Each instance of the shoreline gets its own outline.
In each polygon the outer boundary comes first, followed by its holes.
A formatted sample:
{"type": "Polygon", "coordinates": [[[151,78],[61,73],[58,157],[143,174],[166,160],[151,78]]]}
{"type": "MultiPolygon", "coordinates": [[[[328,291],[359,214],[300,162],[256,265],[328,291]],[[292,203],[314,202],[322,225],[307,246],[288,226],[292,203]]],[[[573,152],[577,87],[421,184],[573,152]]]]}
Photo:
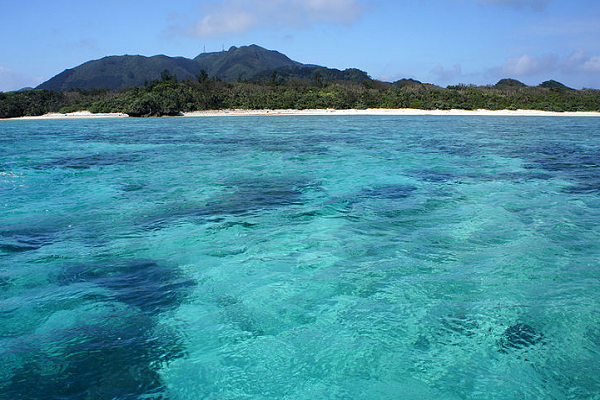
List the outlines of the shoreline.
{"type": "Polygon", "coordinates": [[[354,115],[363,116],[562,116],[571,117],[575,116],[596,117],[600,117],[600,112],[556,112],[532,110],[487,110],[483,109],[475,110],[461,110],[457,109],[447,110],[398,109],[366,109],[362,110],[354,109],[319,109],[297,110],[292,109],[288,110],[250,110],[234,109],[232,110],[217,110],[197,111],[184,113],[184,117],[238,116],[318,116],[322,115],[339,116],[350,116],[354,115]]]}
{"type": "MultiPolygon", "coordinates": [[[[183,117],[213,117],[236,116],[513,116],[517,117],[522,116],[528,117],[535,116],[572,117],[600,117],[600,112],[557,112],[534,110],[461,110],[457,109],[447,110],[396,109],[366,109],[362,110],[354,109],[309,109],[305,110],[285,109],[269,109],[257,110],[229,109],[227,110],[216,110],[196,111],[183,113],[183,117]]],[[[99,113],[95,114],[88,111],[79,111],[65,114],[59,113],[52,113],[39,116],[29,116],[1,119],[0,120],[54,120],[77,119],[122,118],[130,118],[126,113],[99,113]]]]}
{"type": "Polygon", "coordinates": [[[123,113],[92,113],[88,111],[76,111],[78,112],[66,113],[51,113],[38,116],[27,116],[11,118],[1,119],[0,120],[53,120],[76,119],[86,119],[109,118],[128,118],[129,116],[123,113]]]}

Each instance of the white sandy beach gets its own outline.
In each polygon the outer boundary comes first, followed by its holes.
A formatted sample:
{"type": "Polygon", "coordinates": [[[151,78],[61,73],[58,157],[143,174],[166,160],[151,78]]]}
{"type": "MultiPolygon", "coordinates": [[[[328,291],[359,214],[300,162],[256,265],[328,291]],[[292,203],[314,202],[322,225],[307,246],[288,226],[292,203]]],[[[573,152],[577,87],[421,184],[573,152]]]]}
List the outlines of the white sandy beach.
{"type": "Polygon", "coordinates": [[[27,116],[15,118],[10,118],[7,120],[41,120],[64,119],[94,118],[119,118],[128,117],[128,115],[123,113],[92,113],[88,111],[76,111],[78,112],[66,113],[51,113],[39,116],[27,116]]]}
{"type": "Polygon", "coordinates": [[[237,110],[196,111],[192,112],[184,113],[185,117],[231,116],[277,116],[286,115],[301,116],[338,115],[342,116],[361,115],[386,116],[419,116],[423,115],[446,116],[563,116],[567,117],[580,116],[600,116],[600,112],[553,112],[530,110],[503,110],[493,111],[480,109],[471,111],[454,109],[452,110],[431,110],[409,109],[367,109],[361,110],[353,109],[341,110],[333,109],[289,110],[237,110]]]}
{"type": "MultiPolygon", "coordinates": [[[[547,116],[570,117],[600,117],[600,112],[554,112],[531,110],[502,110],[494,111],[481,109],[477,110],[431,110],[409,109],[366,109],[362,110],[352,109],[341,110],[333,109],[321,109],[299,110],[290,109],[284,110],[254,110],[233,109],[229,110],[220,110],[198,111],[184,113],[184,117],[211,117],[234,116],[321,116],[325,115],[334,116],[351,116],[355,115],[370,116],[468,116],[547,116]]],[[[129,117],[123,113],[101,113],[95,114],[88,111],[79,111],[65,114],[53,113],[40,116],[30,116],[6,119],[10,120],[33,120],[48,119],[52,120],[63,119],[94,118],[118,118],[129,117]]]]}

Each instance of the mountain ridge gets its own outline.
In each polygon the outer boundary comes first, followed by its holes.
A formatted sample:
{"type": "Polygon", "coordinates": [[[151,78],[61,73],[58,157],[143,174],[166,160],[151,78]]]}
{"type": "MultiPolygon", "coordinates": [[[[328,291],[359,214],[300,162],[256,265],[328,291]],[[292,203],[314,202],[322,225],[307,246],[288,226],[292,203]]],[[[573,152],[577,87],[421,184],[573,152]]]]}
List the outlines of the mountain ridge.
{"type": "Polygon", "coordinates": [[[202,69],[211,77],[229,82],[240,81],[257,81],[271,75],[272,71],[282,70],[287,78],[311,78],[316,71],[325,80],[344,80],[361,81],[369,78],[366,72],[355,69],[349,69],[342,71],[317,65],[300,63],[275,50],[268,50],[254,44],[253,45],[237,47],[233,46],[227,51],[202,53],[192,59],[181,57],[172,57],[164,55],[147,56],[137,55],[114,55],[88,61],[78,66],[67,69],[41,84],[36,88],[59,91],[66,91],[78,89],[88,90],[99,88],[116,90],[143,85],[147,82],[160,79],[162,72],[166,70],[179,79],[195,79],[202,69]]]}

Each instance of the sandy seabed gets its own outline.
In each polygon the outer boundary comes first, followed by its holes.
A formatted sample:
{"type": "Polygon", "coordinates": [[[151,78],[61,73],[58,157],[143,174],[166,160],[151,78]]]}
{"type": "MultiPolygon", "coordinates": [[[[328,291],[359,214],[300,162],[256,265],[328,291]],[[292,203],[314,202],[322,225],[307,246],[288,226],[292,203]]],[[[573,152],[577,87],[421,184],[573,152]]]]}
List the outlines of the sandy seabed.
{"type": "MultiPolygon", "coordinates": [[[[323,115],[336,116],[370,115],[375,116],[423,116],[427,115],[436,116],[553,116],[572,117],[576,116],[591,117],[600,117],[600,112],[553,112],[533,110],[499,110],[495,111],[482,109],[476,110],[431,110],[409,109],[366,109],[362,110],[352,109],[321,109],[299,110],[290,109],[284,110],[252,110],[230,109],[228,110],[219,110],[197,111],[184,113],[183,117],[211,117],[234,116],[319,116],[323,115]]],[[[35,120],[46,119],[50,120],[61,119],[94,118],[118,118],[129,117],[123,113],[92,113],[88,111],[79,111],[71,113],[53,113],[40,116],[28,116],[16,118],[11,118],[7,120],[35,120]]]]}

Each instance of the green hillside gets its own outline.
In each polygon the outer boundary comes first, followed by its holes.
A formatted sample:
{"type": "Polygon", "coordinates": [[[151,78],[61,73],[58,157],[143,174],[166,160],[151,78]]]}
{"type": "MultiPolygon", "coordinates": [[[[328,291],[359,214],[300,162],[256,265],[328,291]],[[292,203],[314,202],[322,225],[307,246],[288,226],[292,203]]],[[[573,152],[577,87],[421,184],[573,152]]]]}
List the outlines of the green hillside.
{"type": "Polygon", "coordinates": [[[365,72],[354,69],[341,71],[320,66],[303,64],[292,60],[283,54],[272,50],[268,50],[256,45],[238,47],[232,47],[227,51],[201,54],[193,59],[160,55],[151,57],[126,55],[122,56],[111,56],[87,62],[72,69],[68,69],[38,86],[37,89],[60,91],[97,89],[101,88],[113,90],[142,86],[146,83],[160,79],[163,72],[167,71],[180,80],[188,78],[195,79],[201,70],[207,71],[209,77],[229,82],[244,81],[258,81],[270,79],[275,70],[281,79],[313,79],[315,73],[324,81],[346,80],[361,81],[369,78],[365,72]]]}
{"type": "Polygon", "coordinates": [[[498,81],[494,86],[497,88],[523,88],[528,86],[517,80],[509,78],[505,78],[498,81]]]}
{"type": "Polygon", "coordinates": [[[549,81],[545,81],[539,85],[540,87],[550,89],[569,90],[573,90],[561,83],[554,80],[547,80],[549,81]]]}
{"type": "Polygon", "coordinates": [[[181,79],[194,76],[200,70],[194,61],[181,57],[174,58],[162,55],[150,57],[125,55],[106,57],[98,60],[90,61],[72,69],[68,69],[38,86],[37,89],[43,89],[61,91],[67,91],[73,89],[89,90],[95,88],[104,88],[115,90],[131,87],[142,86],[145,82],[160,79],[162,71],[166,70],[181,79]]]}
{"type": "Polygon", "coordinates": [[[205,53],[201,54],[194,59],[199,69],[204,69],[211,76],[216,76],[225,81],[250,80],[262,72],[270,71],[285,67],[293,67],[302,66],[303,64],[292,60],[283,54],[276,51],[268,50],[256,45],[238,47],[233,46],[227,52],[209,53],[205,53]]]}

